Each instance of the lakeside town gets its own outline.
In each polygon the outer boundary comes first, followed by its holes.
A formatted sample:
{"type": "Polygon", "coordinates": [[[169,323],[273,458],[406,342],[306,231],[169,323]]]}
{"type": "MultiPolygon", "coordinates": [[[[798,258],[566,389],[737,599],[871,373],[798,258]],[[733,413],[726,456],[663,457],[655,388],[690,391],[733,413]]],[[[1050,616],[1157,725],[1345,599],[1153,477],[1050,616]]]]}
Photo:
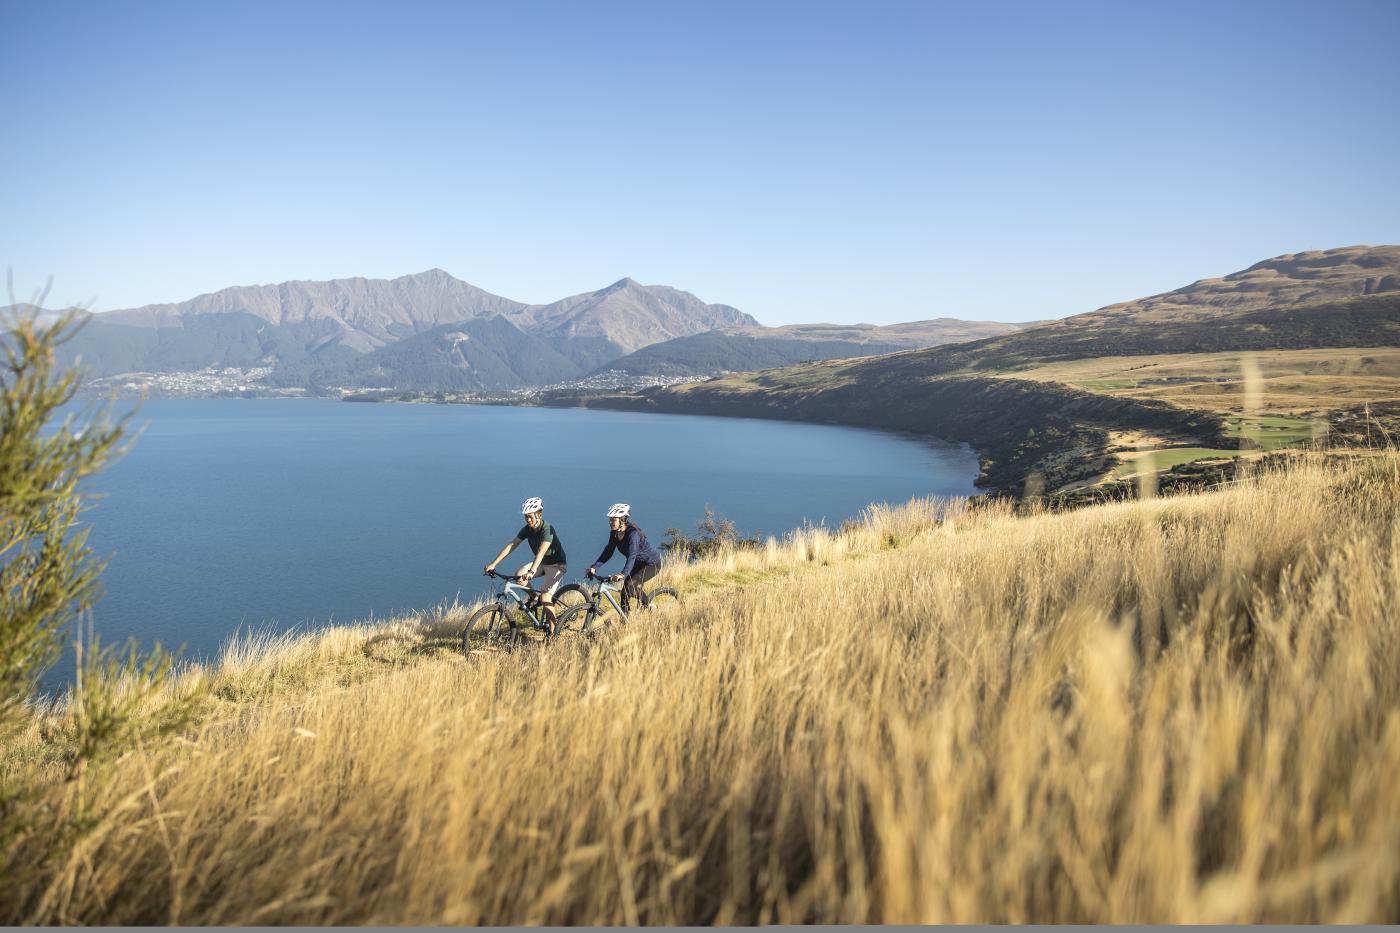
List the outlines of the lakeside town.
{"type": "Polygon", "coordinates": [[[402,387],[326,386],[314,393],[302,386],[287,387],[268,384],[266,380],[273,370],[271,366],[248,368],[211,366],[195,371],[154,372],[132,372],[92,379],[84,385],[80,397],[129,399],[146,398],[206,398],[229,397],[258,398],[319,397],[351,399],[359,401],[400,400],[411,398],[440,401],[498,403],[530,403],[548,394],[629,391],[707,380],[712,376],[674,377],[632,374],[616,370],[593,374],[584,379],[495,391],[451,390],[428,391],[402,387]]]}

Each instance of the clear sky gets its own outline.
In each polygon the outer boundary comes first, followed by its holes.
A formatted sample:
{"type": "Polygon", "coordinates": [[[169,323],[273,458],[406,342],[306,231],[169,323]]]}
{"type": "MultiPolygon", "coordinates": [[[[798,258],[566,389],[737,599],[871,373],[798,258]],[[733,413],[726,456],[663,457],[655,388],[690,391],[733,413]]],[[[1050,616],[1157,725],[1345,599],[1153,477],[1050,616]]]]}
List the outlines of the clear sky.
{"type": "Polygon", "coordinates": [[[182,299],[230,285],[355,276],[390,277],[438,267],[487,290],[526,302],[546,302],[630,276],[736,306],[771,324],[817,321],[888,323],[939,316],[1015,320],[1064,316],[1236,270],[1269,256],[1306,249],[1400,242],[1400,1],[1203,3],[667,2],[73,2],[0,0],[0,169],[4,198],[0,265],[12,268],[21,300],[53,275],[51,306],[92,300],[95,311],[182,299]]]}

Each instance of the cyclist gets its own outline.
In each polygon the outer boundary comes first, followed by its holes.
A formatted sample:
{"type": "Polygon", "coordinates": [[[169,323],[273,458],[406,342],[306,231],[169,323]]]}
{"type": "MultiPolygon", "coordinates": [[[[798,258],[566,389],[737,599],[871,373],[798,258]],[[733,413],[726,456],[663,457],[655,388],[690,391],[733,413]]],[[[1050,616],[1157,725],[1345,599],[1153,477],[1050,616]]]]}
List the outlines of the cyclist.
{"type": "Polygon", "coordinates": [[[605,547],[599,557],[587,571],[589,577],[595,576],[599,567],[610,559],[618,549],[625,555],[626,561],[621,573],[611,576],[612,582],[624,581],[622,606],[625,612],[632,597],[643,605],[647,605],[641,587],[660,571],[660,555],[649,542],[644,532],[630,519],[630,504],[618,503],[610,507],[607,512],[610,528],[610,533],[605,547]]]}
{"type": "Polygon", "coordinates": [[[543,580],[539,588],[541,609],[551,637],[555,634],[556,620],[552,600],[566,572],[566,556],[562,543],[554,529],[543,517],[543,503],[539,497],[531,497],[522,504],[521,510],[526,522],[515,538],[504,546],[498,554],[483,570],[488,574],[495,570],[498,563],[523,542],[528,542],[533,558],[516,573],[516,582],[528,586],[530,581],[537,579],[543,580]]]}

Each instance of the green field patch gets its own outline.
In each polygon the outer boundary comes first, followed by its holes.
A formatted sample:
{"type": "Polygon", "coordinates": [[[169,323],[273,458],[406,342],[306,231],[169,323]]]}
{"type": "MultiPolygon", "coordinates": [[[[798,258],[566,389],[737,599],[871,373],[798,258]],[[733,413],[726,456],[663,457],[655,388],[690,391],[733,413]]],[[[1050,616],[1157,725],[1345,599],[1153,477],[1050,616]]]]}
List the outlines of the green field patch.
{"type": "Polygon", "coordinates": [[[1156,471],[1168,469],[1183,464],[1205,459],[1236,458],[1246,452],[1236,449],[1232,450],[1197,447],[1184,447],[1159,450],[1118,465],[1113,472],[1114,477],[1130,477],[1145,471],[1156,471]]]}
{"type": "Polygon", "coordinates": [[[1227,436],[1252,440],[1258,448],[1267,451],[1300,446],[1313,439],[1313,424],[1310,418],[1291,416],[1235,416],[1227,418],[1225,432],[1227,436]]]}

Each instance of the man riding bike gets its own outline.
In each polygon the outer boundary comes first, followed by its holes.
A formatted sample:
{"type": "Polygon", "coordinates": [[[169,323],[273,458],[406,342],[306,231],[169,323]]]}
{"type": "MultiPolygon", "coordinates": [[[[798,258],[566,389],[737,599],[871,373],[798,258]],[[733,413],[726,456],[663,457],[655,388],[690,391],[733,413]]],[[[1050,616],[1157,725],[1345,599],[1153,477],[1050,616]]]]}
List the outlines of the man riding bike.
{"type": "Polygon", "coordinates": [[[630,519],[630,504],[618,503],[610,507],[607,513],[610,529],[607,544],[598,558],[587,570],[588,577],[595,576],[598,568],[609,560],[619,550],[625,555],[626,561],[621,573],[611,576],[613,582],[624,581],[622,609],[627,610],[631,599],[635,598],[640,604],[645,605],[642,586],[660,571],[660,555],[647,539],[645,533],[630,519]]]}
{"type": "Polygon", "coordinates": [[[541,611],[552,638],[556,629],[556,618],[553,606],[553,597],[566,572],[566,557],[562,543],[552,526],[543,519],[543,502],[538,496],[525,500],[521,508],[526,524],[512,541],[506,544],[497,555],[483,570],[487,574],[493,572],[498,564],[523,541],[528,542],[533,558],[516,573],[516,582],[527,587],[531,580],[543,580],[539,588],[541,611]]]}

